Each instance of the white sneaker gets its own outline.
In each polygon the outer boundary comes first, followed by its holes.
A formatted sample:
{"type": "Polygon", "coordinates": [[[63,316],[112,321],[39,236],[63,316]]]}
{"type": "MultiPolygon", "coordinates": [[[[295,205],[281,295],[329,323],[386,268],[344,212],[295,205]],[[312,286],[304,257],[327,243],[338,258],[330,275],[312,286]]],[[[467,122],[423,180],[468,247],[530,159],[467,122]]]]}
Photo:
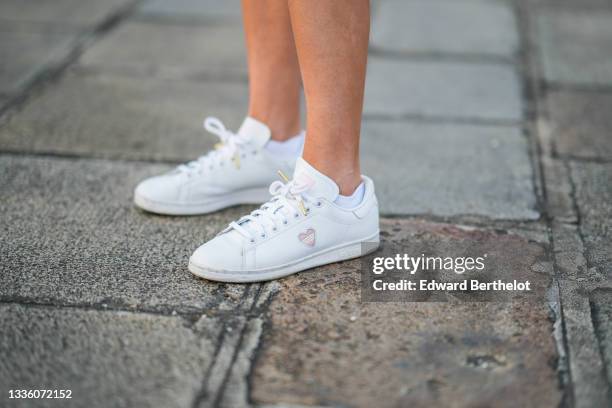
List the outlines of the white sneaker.
{"type": "Polygon", "coordinates": [[[197,249],[189,260],[189,269],[193,274],[211,280],[225,282],[253,282],[271,280],[321,265],[358,257],[375,250],[379,243],[379,222],[378,205],[372,180],[364,176],[365,192],[363,200],[355,208],[345,209],[333,203],[340,193],[336,183],[315,169],[300,157],[297,162],[293,181],[285,183],[276,180],[269,188],[273,198],[259,209],[231,224],[217,236],[197,249]]]}
{"type": "Polygon", "coordinates": [[[218,136],[222,141],[214,150],[196,160],[180,166],[169,173],[144,180],[135,188],[134,201],[137,206],[149,212],[171,215],[185,215],[204,214],[237,204],[261,204],[269,198],[268,186],[276,179],[278,168],[288,172],[293,170],[297,156],[280,156],[267,152],[264,146],[270,138],[271,132],[266,125],[248,116],[236,134],[232,133],[217,118],[207,118],[204,123],[206,130],[218,136]]]}

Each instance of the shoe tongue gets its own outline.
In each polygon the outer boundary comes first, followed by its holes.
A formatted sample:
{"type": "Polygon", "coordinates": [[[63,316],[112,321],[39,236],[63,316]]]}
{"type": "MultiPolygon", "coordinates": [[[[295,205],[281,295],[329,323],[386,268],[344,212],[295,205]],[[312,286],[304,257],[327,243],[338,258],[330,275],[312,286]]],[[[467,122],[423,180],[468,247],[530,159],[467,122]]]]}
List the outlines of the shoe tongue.
{"type": "Polygon", "coordinates": [[[271,136],[271,132],[267,125],[251,117],[246,117],[239,130],[238,131],[238,135],[248,140],[252,143],[258,147],[263,147],[267,143],[271,136]]]}
{"type": "Polygon", "coordinates": [[[300,156],[297,160],[293,178],[296,182],[296,183],[309,185],[310,187],[307,192],[311,195],[317,198],[323,198],[331,202],[335,201],[339,194],[339,186],[331,179],[317,170],[302,158],[300,156]]]}

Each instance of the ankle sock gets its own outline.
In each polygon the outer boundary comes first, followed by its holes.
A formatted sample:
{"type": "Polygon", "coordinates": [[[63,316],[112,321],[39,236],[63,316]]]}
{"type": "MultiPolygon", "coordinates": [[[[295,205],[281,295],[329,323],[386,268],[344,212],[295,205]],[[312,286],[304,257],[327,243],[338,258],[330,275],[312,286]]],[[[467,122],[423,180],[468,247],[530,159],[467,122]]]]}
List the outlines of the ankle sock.
{"type": "Polygon", "coordinates": [[[301,152],[304,141],[305,136],[305,132],[303,131],[298,134],[292,137],[287,140],[282,142],[274,140],[269,140],[265,145],[265,149],[271,153],[276,155],[285,156],[299,156],[301,152]]]}
{"type": "Polygon", "coordinates": [[[334,202],[336,204],[341,207],[346,209],[353,208],[359,205],[362,201],[364,197],[365,191],[365,186],[364,182],[362,182],[355,190],[352,195],[348,196],[338,195],[334,202]]]}

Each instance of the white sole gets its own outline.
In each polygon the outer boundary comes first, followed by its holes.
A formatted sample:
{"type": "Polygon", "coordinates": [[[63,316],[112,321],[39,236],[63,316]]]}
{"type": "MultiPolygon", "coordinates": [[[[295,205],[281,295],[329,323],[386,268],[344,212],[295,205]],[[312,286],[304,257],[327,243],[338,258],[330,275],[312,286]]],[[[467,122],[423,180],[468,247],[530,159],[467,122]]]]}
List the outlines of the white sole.
{"type": "Polygon", "coordinates": [[[287,264],[277,267],[258,270],[246,271],[228,271],[214,270],[195,264],[190,258],[188,267],[191,273],[207,280],[230,283],[247,283],[267,281],[281,278],[302,271],[319,266],[364,256],[376,250],[379,245],[379,231],[369,237],[323,250],[287,264]],[[372,244],[364,250],[364,243],[372,244]]]}
{"type": "Polygon", "coordinates": [[[242,190],[230,193],[205,202],[188,204],[165,203],[148,199],[135,193],[134,202],[136,206],[146,211],[158,214],[167,215],[200,215],[209,213],[229,207],[242,204],[261,204],[269,200],[270,196],[268,187],[255,188],[242,190]]]}

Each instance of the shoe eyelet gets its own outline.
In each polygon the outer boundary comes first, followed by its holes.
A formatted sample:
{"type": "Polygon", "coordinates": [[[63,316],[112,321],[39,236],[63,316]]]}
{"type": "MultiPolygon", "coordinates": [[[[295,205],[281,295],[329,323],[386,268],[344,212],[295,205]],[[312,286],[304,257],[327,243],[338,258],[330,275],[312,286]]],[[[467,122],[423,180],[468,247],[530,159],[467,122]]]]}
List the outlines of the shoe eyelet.
{"type": "Polygon", "coordinates": [[[250,241],[250,243],[255,243],[255,239],[251,238],[250,241]]]}
{"type": "Polygon", "coordinates": [[[288,221],[286,220],[284,220],[283,223],[283,225],[288,225],[288,221]]]}
{"type": "Polygon", "coordinates": [[[261,234],[261,238],[266,238],[266,234],[261,234]]]}
{"type": "Polygon", "coordinates": [[[322,202],[319,201],[315,203],[316,207],[321,207],[322,206],[322,202]]]}
{"type": "Polygon", "coordinates": [[[294,218],[297,218],[295,219],[299,218],[299,214],[295,213],[297,214],[294,214],[294,218]]]}
{"type": "Polygon", "coordinates": [[[277,227],[273,227],[272,230],[272,231],[276,232],[277,231],[277,227]]]}

